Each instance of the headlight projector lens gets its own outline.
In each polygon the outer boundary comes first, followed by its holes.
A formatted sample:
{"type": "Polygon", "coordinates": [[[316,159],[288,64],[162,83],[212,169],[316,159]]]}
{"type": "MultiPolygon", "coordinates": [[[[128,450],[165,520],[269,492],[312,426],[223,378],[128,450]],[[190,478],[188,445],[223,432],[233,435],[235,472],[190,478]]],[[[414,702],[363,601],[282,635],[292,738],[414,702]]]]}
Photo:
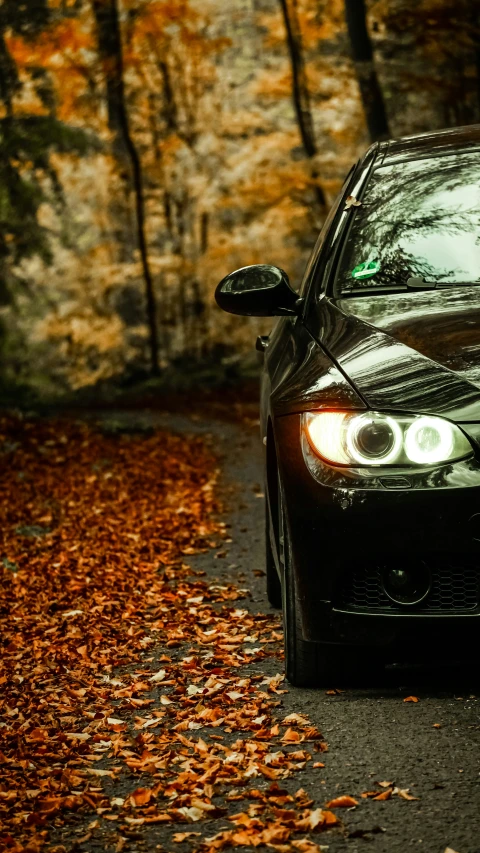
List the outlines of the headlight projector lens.
{"type": "Polygon", "coordinates": [[[429,594],[432,582],[430,569],[422,562],[417,562],[412,565],[389,565],[384,567],[382,573],[382,585],[387,596],[395,603],[404,606],[411,606],[421,603],[429,594]]]}
{"type": "Polygon", "coordinates": [[[378,414],[374,417],[363,415],[352,419],[347,429],[346,442],[349,453],[359,464],[388,464],[397,458],[402,446],[402,431],[395,419],[378,414]]]}

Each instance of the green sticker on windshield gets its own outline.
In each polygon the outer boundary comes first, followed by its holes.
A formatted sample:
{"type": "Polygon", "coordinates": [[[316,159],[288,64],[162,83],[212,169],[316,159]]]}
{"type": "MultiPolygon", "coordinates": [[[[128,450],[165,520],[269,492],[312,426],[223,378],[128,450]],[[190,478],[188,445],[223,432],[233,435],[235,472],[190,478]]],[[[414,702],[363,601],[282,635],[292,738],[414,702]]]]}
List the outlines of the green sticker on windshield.
{"type": "Polygon", "coordinates": [[[369,278],[373,276],[380,270],[381,264],[379,260],[370,260],[358,265],[353,269],[351,274],[353,279],[364,279],[369,278]]]}

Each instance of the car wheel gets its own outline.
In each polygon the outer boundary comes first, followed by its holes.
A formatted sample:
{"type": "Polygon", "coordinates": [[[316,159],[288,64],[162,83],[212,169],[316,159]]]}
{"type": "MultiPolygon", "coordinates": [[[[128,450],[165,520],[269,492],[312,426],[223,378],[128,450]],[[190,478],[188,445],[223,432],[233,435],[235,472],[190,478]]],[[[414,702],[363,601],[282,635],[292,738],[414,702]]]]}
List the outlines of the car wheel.
{"type": "Polygon", "coordinates": [[[359,659],[352,648],[306,641],[302,635],[300,609],[292,564],[292,552],[287,520],[282,501],[281,518],[280,552],[284,570],[282,589],[282,602],[284,627],[285,667],[286,677],[291,684],[298,687],[317,686],[335,687],[340,685],[345,677],[351,676],[353,671],[357,669],[359,659]]]}
{"type": "Polygon", "coordinates": [[[268,507],[266,507],[265,530],[266,564],[266,577],[267,597],[271,606],[278,609],[282,608],[282,592],[280,580],[276,568],[270,540],[270,524],[268,507]]]}

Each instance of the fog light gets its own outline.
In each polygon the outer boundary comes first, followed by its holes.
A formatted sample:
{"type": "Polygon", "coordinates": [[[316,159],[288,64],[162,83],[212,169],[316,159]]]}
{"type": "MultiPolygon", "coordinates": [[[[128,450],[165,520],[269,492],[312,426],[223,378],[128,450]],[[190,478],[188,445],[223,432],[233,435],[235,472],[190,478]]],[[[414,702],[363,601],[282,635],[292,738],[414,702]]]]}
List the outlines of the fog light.
{"type": "Polygon", "coordinates": [[[402,605],[412,605],[417,604],[424,600],[429,594],[431,587],[431,574],[429,569],[422,561],[410,567],[400,566],[388,566],[383,569],[382,576],[383,588],[386,594],[394,603],[402,605]]]}

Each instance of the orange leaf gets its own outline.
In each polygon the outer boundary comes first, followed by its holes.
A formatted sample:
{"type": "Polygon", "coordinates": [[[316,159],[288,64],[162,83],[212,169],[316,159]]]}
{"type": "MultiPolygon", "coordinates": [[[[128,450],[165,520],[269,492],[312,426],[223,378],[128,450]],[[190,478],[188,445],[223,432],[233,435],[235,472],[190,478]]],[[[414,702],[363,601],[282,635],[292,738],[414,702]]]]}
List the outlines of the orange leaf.
{"type": "Polygon", "coordinates": [[[346,795],[335,798],[325,804],[327,808],[349,808],[358,805],[358,801],[352,797],[347,795],[346,795]]]}
{"type": "Polygon", "coordinates": [[[295,743],[301,742],[304,738],[300,733],[291,728],[287,728],[281,740],[282,742],[289,743],[295,743]]]}
{"type": "Polygon", "coordinates": [[[152,790],[147,788],[137,788],[130,796],[130,797],[136,807],[140,807],[148,804],[152,798],[153,794],[152,790]]]}
{"type": "Polygon", "coordinates": [[[332,826],[338,824],[339,820],[336,815],[332,812],[328,810],[323,810],[324,826],[332,826]]]}
{"type": "Polygon", "coordinates": [[[383,801],[388,800],[391,798],[393,791],[392,789],[388,789],[377,795],[372,798],[372,799],[376,801],[383,801]]]}
{"type": "Polygon", "coordinates": [[[172,840],[177,843],[180,843],[189,838],[193,836],[198,836],[202,834],[198,832],[189,831],[191,832],[183,832],[173,833],[172,840]]]}
{"type": "Polygon", "coordinates": [[[418,697],[414,696],[408,696],[402,701],[407,702],[418,703],[419,701],[418,697]]]}
{"type": "Polygon", "coordinates": [[[261,835],[262,840],[264,844],[276,843],[280,843],[288,840],[292,831],[288,827],[277,824],[272,824],[264,829],[261,835]]]}

